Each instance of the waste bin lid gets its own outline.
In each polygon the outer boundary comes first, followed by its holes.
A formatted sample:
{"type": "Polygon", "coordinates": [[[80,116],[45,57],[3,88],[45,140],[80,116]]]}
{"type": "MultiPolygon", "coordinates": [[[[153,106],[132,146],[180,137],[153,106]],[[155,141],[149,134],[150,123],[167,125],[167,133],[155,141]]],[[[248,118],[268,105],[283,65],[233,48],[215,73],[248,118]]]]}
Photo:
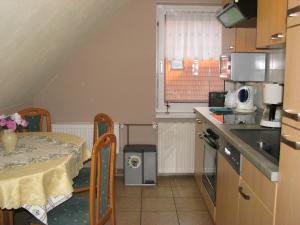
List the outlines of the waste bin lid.
{"type": "Polygon", "coordinates": [[[128,144],[130,145],[125,145],[124,150],[124,152],[156,152],[156,145],[152,145],[138,144],[128,144]]]}

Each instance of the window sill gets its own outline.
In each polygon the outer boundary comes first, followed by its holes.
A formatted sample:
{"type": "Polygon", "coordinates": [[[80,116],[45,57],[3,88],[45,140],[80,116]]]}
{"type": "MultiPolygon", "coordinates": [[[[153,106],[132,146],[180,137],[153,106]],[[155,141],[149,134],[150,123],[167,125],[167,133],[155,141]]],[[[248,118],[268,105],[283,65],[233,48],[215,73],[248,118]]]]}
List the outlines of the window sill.
{"type": "Polygon", "coordinates": [[[172,118],[170,119],[174,118],[183,119],[193,118],[191,119],[196,118],[196,117],[195,113],[189,112],[191,113],[185,112],[173,112],[167,113],[161,112],[157,112],[156,114],[156,118],[159,119],[172,118]]]}

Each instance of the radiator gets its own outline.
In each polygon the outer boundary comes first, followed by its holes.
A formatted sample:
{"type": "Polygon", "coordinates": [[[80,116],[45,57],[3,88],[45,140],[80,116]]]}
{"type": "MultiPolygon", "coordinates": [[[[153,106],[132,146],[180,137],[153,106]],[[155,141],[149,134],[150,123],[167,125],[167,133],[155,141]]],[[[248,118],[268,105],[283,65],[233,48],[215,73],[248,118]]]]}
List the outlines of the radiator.
{"type": "Polygon", "coordinates": [[[163,122],[158,124],[158,171],[160,174],[165,173],[169,174],[170,173],[174,174],[175,173],[193,173],[194,171],[195,132],[195,126],[193,122],[163,122]]]}
{"type": "MultiPolygon", "coordinates": [[[[52,128],[53,132],[59,132],[71,134],[79,136],[86,140],[87,145],[88,149],[92,149],[93,145],[93,124],[91,123],[61,123],[57,124],[52,124],[52,128]]],[[[116,136],[117,143],[116,150],[118,154],[119,152],[119,124],[114,124],[114,133],[116,136]]]]}

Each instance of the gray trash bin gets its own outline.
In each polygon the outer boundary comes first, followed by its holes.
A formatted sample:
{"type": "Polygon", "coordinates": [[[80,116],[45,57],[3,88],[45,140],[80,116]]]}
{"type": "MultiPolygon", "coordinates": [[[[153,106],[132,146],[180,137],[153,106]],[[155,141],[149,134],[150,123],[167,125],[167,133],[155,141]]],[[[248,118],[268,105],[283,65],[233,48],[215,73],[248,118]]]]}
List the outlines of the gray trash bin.
{"type": "Polygon", "coordinates": [[[157,162],[156,145],[148,145],[134,144],[132,145],[125,145],[124,150],[124,166],[125,174],[124,179],[125,185],[155,185],[157,182],[157,162]]]}

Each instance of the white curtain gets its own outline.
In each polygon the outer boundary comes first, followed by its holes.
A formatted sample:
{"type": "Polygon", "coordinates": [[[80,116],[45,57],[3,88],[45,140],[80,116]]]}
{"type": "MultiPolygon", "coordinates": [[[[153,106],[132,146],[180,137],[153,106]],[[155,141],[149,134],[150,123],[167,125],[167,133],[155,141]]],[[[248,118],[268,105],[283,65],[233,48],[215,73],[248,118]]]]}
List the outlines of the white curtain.
{"type": "Polygon", "coordinates": [[[221,25],[215,17],[216,13],[211,11],[209,12],[198,11],[182,10],[170,10],[166,12],[166,37],[165,41],[166,46],[165,50],[167,59],[174,60],[195,59],[199,60],[214,59],[218,59],[221,53],[221,25]]]}

